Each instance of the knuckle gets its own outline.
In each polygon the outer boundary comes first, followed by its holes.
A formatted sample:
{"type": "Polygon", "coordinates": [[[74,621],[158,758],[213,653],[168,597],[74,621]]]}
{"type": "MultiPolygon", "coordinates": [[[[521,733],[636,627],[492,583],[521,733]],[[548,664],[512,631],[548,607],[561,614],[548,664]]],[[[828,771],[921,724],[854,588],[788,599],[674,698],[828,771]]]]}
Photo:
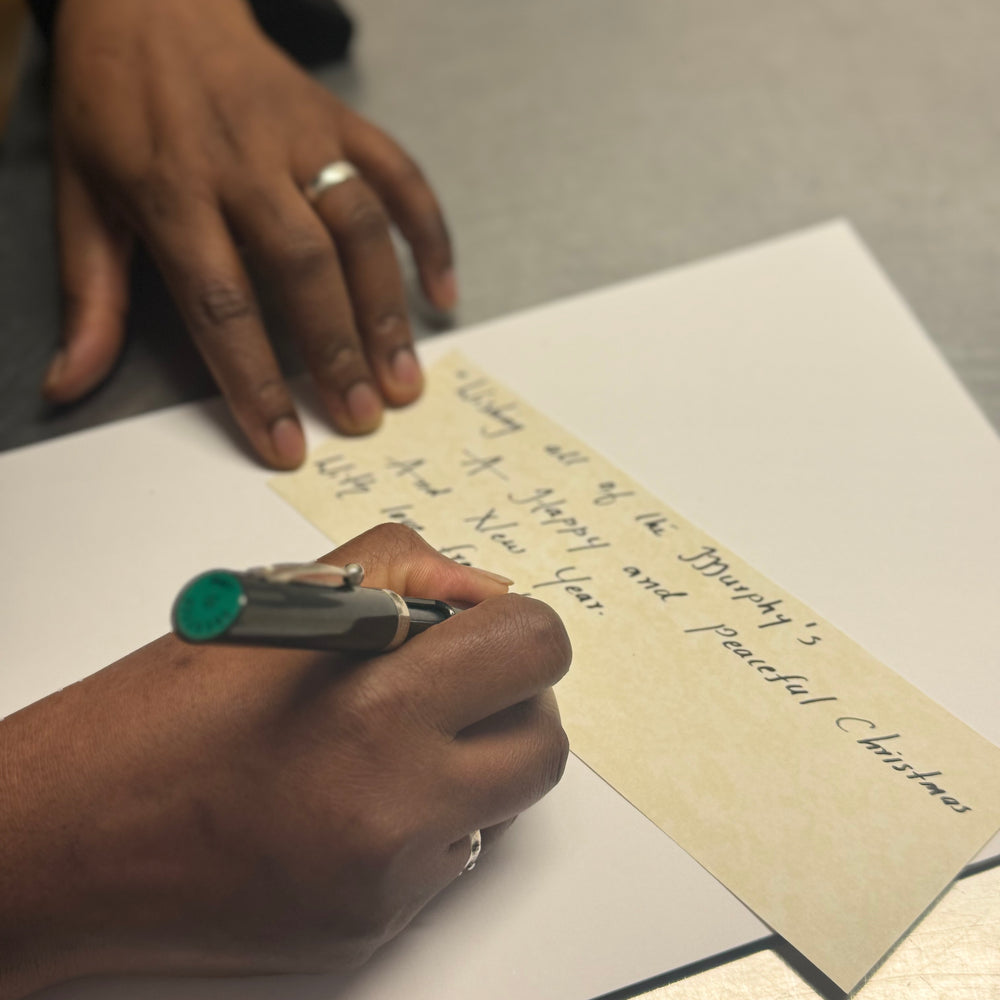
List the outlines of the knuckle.
{"type": "Polygon", "coordinates": [[[388,311],[375,318],[366,331],[366,337],[371,341],[376,342],[381,349],[386,350],[408,345],[411,341],[409,326],[404,316],[399,311],[388,311]]]}
{"type": "Polygon", "coordinates": [[[516,802],[519,812],[543,798],[562,779],[569,756],[569,739],[561,724],[554,697],[550,690],[502,711],[493,724],[502,726],[506,740],[504,749],[496,751],[498,755],[491,769],[480,768],[462,776],[466,786],[478,797],[488,797],[496,792],[499,782],[516,802]]]}
{"type": "Polygon", "coordinates": [[[290,404],[287,388],[281,376],[273,375],[259,380],[250,386],[248,392],[248,401],[258,410],[264,413],[280,414],[286,412],[290,404]]]}
{"type": "Polygon", "coordinates": [[[427,188],[427,183],[424,173],[416,161],[410,156],[401,152],[395,162],[388,172],[388,176],[391,183],[396,186],[406,188],[427,188]]]}
{"type": "Polygon", "coordinates": [[[542,797],[559,782],[565,770],[569,754],[569,739],[561,723],[554,695],[549,691],[532,700],[534,728],[530,757],[532,778],[530,782],[531,797],[535,802],[542,797]]]}
{"type": "Polygon", "coordinates": [[[177,214],[182,200],[180,192],[177,187],[161,170],[155,168],[143,171],[134,171],[123,178],[123,188],[128,191],[146,219],[158,221],[171,218],[177,214]]]}
{"type": "Polygon", "coordinates": [[[572,656],[572,649],[568,634],[559,615],[545,603],[534,598],[518,595],[508,595],[506,599],[512,607],[515,618],[514,624],[521,644],[534,652],[534,659],[541,676],[548,685],[555,684],[568,670],[572,656]]]}
{"type": "Polygon", "coordinates": [[[326,274],[334,264],[336,259],[332,244],[322,234],[310,231],[299,231],[286,234],[278,253],[278,263],[282,270],[293,279],[308,280],[326,274]]]}
{"type": "Polygon", "coordinates": [[[368,377],[366,365],[358,347],[352,342],[345,342],[345,338],[334,336],[315,347],[311,353],[311,367],[317,377],[327,384],[339,389],[344,389],[368,377]]]}
{"type": "Polygon", "coordinates": [[[359,562],[368,570],[401,564],[406,565],[414,555],[431,555],[434,550],[416,531],[402,523],[392,521],[379,524],[367,530],[352,540],[347,546],[333,550],[321,561],[330,561],[336,565],[342,565],[346,562],[359,562]]]}
{"type": "Polygon", "coordinates": [[[274,225],[281,222],[281,203],[275,196],[275,188],[273,180],[265,174],[256,170],[234,170],[224,168],[225,184],[229,191],[232,203],[242,212],[257,214],[274,225]]]}
{"type": "Polygon", "coordinates": [[[355,201],[347,211],[341,224],[338,228],[342,237],[350,242],[364,244],[388,238],[388,223],[385,215],[380,206],[369,198],[363,198],[355,201]]]}
{"type": "Polygon", "coordinates": [[[257,311],[253,297],[247,290],[234,281],[224,278],[211,278],[200,282],[195,291],[194,299],[196,318],[200,326],[210,329],[216,329],[235,321],[255,316],[257,311]]]}
{"type": "Polygon", "coordinates": [[[388,561],[396,561],[412,552],[416,548],[426,548],[426,544],[418,533],[408,526],[398,522],[386,522],[376,526],[367,533],[370,537],[372,544],[389,557],[388,561]]]}
{"type": "Polygon", "coordinates": [[[548,788],[554,787],[562,779],[568,760],[570,749],[569,737],[559,721],[556,712],[556,727],[552,735],[551,744],[548,760],[547,776],[548,780],[548,788]]]}
{"type": "Polygon", "coordinates": [[[130,157],[117,163],[117,181],[134,196],[144,201],[151,201],[158,198],[176,196],[178,189],[176,184],[172,183],[168,172],[154,160],[143,157],[130,157]]]}

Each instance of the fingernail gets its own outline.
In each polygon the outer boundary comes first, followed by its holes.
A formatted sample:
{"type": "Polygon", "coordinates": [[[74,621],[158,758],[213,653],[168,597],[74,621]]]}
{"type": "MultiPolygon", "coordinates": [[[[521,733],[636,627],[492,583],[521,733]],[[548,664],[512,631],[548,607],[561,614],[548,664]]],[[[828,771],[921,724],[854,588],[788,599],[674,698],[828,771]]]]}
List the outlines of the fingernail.
{"type": "Polygon", "coordinates": [[[359,430],[371,430],[378,426],[382,413],[382,402],[370,383],[366,382],[358,382],[349,389],[345,398],[349,415],[352,421],[359,430]]]}
{"type": "Polygon", "coordinates": [[[436,305],[443,310],[452,310],[457,303],[458,296],[456,275],[451,267],[438,274],[435,280],[438,301],[436,305]]]}
{"type": "Polygon", "coordinates": [[[293,417],[284,416],[275,421],[270,428],[270,438],[279,461],[283,465],[298,466],[304,457],[305,441],[301,427],[293,417]]]}
{"type": "Polygon", "coordinates": [[[67,355],[65,350],[60,349],[54,357],[45,375],[42,385],[43,392],[47,392],[57,387],[62,378],[67,362],[67,355]]]}
{"type": "Polygon", "coordinates": [[[514,581],[506,576],[476,567],[466,567],[473,572],[505,586],[509,586],[513,585],[514,581]]]}
{"type": "Polygon", "coordinates": [[[420,367],[414,354],[409,348],[400,348],[394,355],[391,362],[391,370],[394,381],[406,387],[415,387],[421,385],[422,377],[420,367]]]}

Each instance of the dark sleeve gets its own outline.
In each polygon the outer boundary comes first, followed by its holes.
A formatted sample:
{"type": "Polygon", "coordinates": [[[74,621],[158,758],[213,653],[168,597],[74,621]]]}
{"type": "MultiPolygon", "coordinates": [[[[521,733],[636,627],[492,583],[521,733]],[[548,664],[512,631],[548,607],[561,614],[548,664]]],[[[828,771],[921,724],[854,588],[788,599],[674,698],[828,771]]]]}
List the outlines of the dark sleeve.
{"type": "Polygon", "coordinates": [[[250,0],[263,30],[298,61],[307,66],[313,66],[343,58],[347,53],[353,33],[353,22],[335,0],[250,0]]]}
{"type": "Polygon", "coordinates": [[[58,0],[28,0],[28,4],[42,33],[47,41],[51,38],[55,11],[58,0]]]}
{"type": "MultiPolygon", "coordinates": [[[[346,55],[353,33],[353,22],[335,0],[249,0],[264,31],[298,61],[307,66],[313,66],[341,59],[346,55]]],[[[27,0],[46,40],[51,37],[58,0],[27,0]]]]}

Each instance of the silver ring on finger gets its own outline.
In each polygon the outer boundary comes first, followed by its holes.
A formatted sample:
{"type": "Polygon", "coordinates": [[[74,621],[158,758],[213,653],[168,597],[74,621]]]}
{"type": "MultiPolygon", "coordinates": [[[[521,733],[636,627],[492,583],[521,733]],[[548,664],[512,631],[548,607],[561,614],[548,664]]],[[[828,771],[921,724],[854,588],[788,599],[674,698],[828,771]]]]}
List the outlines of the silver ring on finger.
{"type": "Polygon", "coordinates": [[[481,830],[477,829],[469,835],[470,843],[470,853],[467,861],[460,874],[467,872],[471,872],[476,866],[482,849],[482,837],[481,830]]]}
{"type": "Polygon", "coordinates": [[[329,163],[322,168],[304,189],[306,196],[314,204],[324,192],[348,180],[358,176],[358,172],[354,165],[345,160],[338,160],[329,163]]]}

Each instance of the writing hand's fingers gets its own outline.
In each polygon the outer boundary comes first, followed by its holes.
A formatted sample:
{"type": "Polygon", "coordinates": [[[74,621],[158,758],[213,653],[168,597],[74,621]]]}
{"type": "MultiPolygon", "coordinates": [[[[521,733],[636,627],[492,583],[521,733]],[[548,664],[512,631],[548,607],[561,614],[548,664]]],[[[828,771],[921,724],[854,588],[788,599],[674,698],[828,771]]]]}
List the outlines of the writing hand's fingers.
{"type": "Polygon", "coordinates": [[[384,671],[391,673],[394,696],[431,723],[448,739],[490,717],[531,699],[558,682],[568,669],[571,658],[570,642],[560,618],[550,607],[535,599],[518,595],[507,595],[490,599],[458,615],[372,663],[372,678],[384,671]]]}
{"type": "Polygon", "coordinates": [[[159,200],[145,210],[139,221],[143,237],[157,261],[192,336],[236,419],[255,451],[271,467],[286,469],[297,467],[304,458],[305,440],[296,412],[263,327],[256,299],[223,220],[209,199],[172,197],[163,191],[159,200]]]}
{"type": "Polygon", "coordinates": [[[357,165],[376,192],[412,249],[425,295],[436,308],[447,311],[456,307],[457,295],[452,245],[442,210],[433,190],[418,166],[394,140],[370,123],[346,109],[343,115],[343,140],[347,157],[357,165]]]}
{"type": "Polygon", "coordinates": [[[124,317],[128,299],[128,274],[132,248],[132,237],[109,222],[74,166],[58,154],[54,159],[57,225],[63,298],[62,345],[50,364],[42,387],[45,397],[56,404],[72,402],[96,387],[110,371],[121,350],[124,334],[124,317]]]}
{"type": "Polygon", "coordinates": [[[312,205],[332,235],[350,293],[358,334],[383,396],[390,404],[400,405],[413,401],[421,392],[423,381],[415,354],[398,260],[391,241],[389,223],[382,205],[369,186],[359,178],[352,178],[319,194],[312,205]]]}
{"type": "Polygon", "coordinates": [[[459,605],[476,604],[490,597],[505,594],[511,580],[483,569],[463,566],[437,551],[413,530],[396,523],[387,523],[375,527],[344,544],[323,557],[321,561],[341,566],[351,562],[361,563],[365,571],[365,586],[386,588],[405,596],[435,598],[459,605]]]}
{"type": "Polygon", "coordinates": [[[366,583],[406,594],[482,603],[366,664],[363,686],[351,689],[362,696],[366,716],[378,715],[373,727],[397,730],[413,721],[441,735],[445,787],[471,790],[462,807],[449,810],[456,838],[468,829],[499,823],[517,814],[550,789],[560,778],[568,749],[551,690],[569,667],[572,651],[566,631],[555,612],[540,601],[515,595],[489,597],[504,593],[504,579],[458,565],[431,548],[418,534],[398,524],[385,524],[367,532],[324,557],[330,563],[360,562],[366,568],[366,583]]]}
{"type": "Polygon", "coordinates": [[[561,779],[568,758],[569,742],[561,723],[555,696],[550,688],[537,696],[510,707],[464,730],[454,742],[446,766],[456,788],[464,789],[461,800],[464,810],[455,820],[465,827],[474,823],[483,828],[501,826],[510,822],[549,792],[561,779]]]}
{"type": "Polygon", "coordinates": [[[436,830],[449,863],[440,872],[455,875],[462,865],[463,838],[471,831],[504,824],[545,795],[561,779],[569,749],[551,689],[567,670],[572,652],[563,626],[551,608],[530,598],[511,595],[490,599],[411,640],[393,652],[369,659],[357,668],[335,674],[314,707],[334,745],[348,735],[347,751],[375,785],[392,787],[378,821],[390,830],[436,830]],[[392,811],[405,803],[403,814],[392,811]]]}
{"type": "Polygon", "coordinates": [[[354,675],[355,684],[343,686],[341,705],[350,705],[343,726],[363,712],[374,732],[391,730],[399,734],[421,734],[418,744],[430,749],[434,779],[422,793],[437,826],[449,844],[471,831],[505,823],[538,801],[562,776],[569,750],[551,688],[567,671],[571,653],[567,636],[557,616],[547,606],[530,598],[511,595],[490,599],[406,643],[403,647],[366,663],[364,672],[354,675]]]}

